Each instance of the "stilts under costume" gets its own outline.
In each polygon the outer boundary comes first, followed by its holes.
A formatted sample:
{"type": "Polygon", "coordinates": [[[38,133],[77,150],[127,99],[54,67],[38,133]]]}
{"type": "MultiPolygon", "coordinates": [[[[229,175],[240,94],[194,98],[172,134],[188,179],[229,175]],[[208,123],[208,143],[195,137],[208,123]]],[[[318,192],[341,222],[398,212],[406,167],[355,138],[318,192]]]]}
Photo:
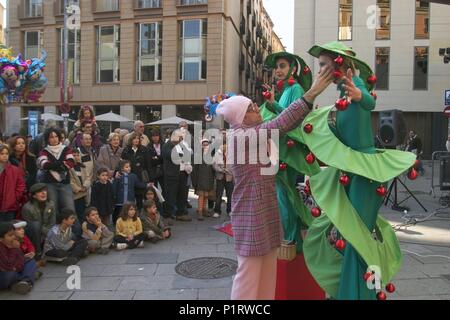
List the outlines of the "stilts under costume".
{"type": "MultiPolygon", "coordinates": [[[[390,224],[378,214],[386,192],[386,183],[410,169],[409,177],[414,178],[415,174],[414,170],[415,156],[411,153],[394,150],[375,150],[371,121],[371,112],[375,107],[375,94],[370,93],[374,86],[376,79],[368,65],[356,58],[356,54],[342,43],[334,42],[321,46],[315,46],[308,52],[317,58],[324,52],[335,59],[336,68],[346,62],[359,70],[359,76],[354,75],[353,80],[356,87],[361,90],[362,98],[359,102],[349,101],[343,88],[339,83],[340,97],[335,106],[325,107],[310,114],[303,123],[305,129],[300,134],[302,139],[317,159],[327,164],[327,168],[310,178],[310,190],[318,207],[311,212],[317,217],[311,224],[304,242],[304,255],[309,270],[320,286],[334,299],[366,300],[386,297],[383,291],[370,285],[379,277],[383,289],[400,269],[402,258],[398,240],[390,224]],[[329,124],[329,116],[336,106],[337,110],[335,128],[329,124]]],[[[392,291],[393,286],[389,285],[387,291],[392,291]]]]}
{"type": "MultiPolygon", "coordinates": [[[[313,220],[296,189],[296,178],[301,174],[312,175],[317,173],[321,170],[316,162],[310,164],[305,161],[306,157],[310,152],[308,148],[303,142],[301,135],[301,128],[299,127],[280,138],[279,151],[280,169],[277,175],[276,184],[277,196],[284,233],[284,239],[290,242],[295,242],[297,247],[297,252],[302,252],[303,242],[301,237],[300,229],[306,229],[311,224],[313,220]]],[[[304,95],[305,91],[309,90],[312,84],[312,77],[310,69],[303,60],[299,56],[285,52],[278,52],[267,57],[266,64],[268,67],[275,68],[277,59],[283,58],[290,62],[290,70],[286,79],[280,79],[277,84],[278,94],[275,95],[275,101],[272,105],[268,102],[264,103],[260,108],[264,122],[267,122],[275,118],[285,110],[290,104],[299,99],[304,95]],[[293,73],[295,67],[297,67],[297,72],[293,73]]]]}

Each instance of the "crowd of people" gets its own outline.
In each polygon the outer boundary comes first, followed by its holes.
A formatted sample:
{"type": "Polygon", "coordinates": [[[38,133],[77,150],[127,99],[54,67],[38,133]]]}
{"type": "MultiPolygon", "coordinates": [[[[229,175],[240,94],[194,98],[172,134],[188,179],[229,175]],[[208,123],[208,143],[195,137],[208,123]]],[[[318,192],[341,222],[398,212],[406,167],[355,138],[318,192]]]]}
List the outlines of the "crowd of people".
{"type": "MultiPolygon", "coordinates": [[[[93,107],[83,105],[73,131],[66,135],[53,121],[46,122],[45,131],[32,140],[15,134],[6,141],[0,141],[0,290],[9,289],[20,294],[27,294],[42,274],[41,269],[50,261],[68,266],[77,264],[81,259],[89,254],[108,254],[111,248],[118,250],[142,248],[146,242],[155,243],[171,237],[171,227],[176,221],[187,222],[192,221],[188,209],[192,208],[188,199],[190,185],[198,196],[197,220],[202,221],[207,217],[219,218],[222,213],[222,196],[225,189],[227,198],[226,212],[230,215],[233,186],[233,176],[230,168],[226,163],[226,144],[215,155],[213,164],[194,164],[190,161],[175,163],[172,159],[173,148],[181,156],[194,157],[190,141],[186,139],[189,128],[187,122],[180,122],[179,128],[164,135],[155,128],[149,137],[144,133],[145,127],[141,121],[136,121],[133,132],[119,129],[109,134],[105,142],[98,132],[93,107]]],[[[202,150],[206,153],[212,141],[202,139],[202,150]]]]}

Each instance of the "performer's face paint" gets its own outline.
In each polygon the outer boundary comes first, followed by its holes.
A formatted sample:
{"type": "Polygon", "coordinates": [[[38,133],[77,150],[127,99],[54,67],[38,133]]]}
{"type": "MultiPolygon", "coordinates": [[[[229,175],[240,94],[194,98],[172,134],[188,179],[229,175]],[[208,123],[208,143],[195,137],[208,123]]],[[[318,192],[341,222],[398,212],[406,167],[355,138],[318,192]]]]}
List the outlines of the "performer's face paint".
{"type": "MultiPolygon", "coordinates": [[[[277,59],[275,67],[275,73],[278,81],[279,80],[284,80],[290,77],[291,75],[289,74],[290,68],[290,64],[288,60],[283,58],[278,58],[280,59],[277,59]]],[[[292,73],[296,74],[296,68],[295,68],[292,73]]]]}

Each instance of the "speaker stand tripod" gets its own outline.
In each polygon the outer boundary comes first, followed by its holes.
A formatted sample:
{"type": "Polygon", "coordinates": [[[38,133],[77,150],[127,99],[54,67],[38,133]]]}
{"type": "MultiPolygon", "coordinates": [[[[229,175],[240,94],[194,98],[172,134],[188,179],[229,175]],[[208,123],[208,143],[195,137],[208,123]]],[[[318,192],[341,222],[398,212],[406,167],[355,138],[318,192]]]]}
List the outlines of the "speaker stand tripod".
{"type": "Polygon", "coordinates": [[[393,210],[402,212],[409,211],[409,209],[410,208],[401,206],[401,204],[408,200],[408,199],[413,198],[425,212],[429,212],[428,211],[417,198],[403,182],[397,177],[396,177],[391,184],[391,185],[388,190],[388,193],[386,197],[385,205],[387,206],[390,201],[392,203],[392,207],[391,207],[393,210]],[[398,202],[398,183],[400,183],[405,189],[409,195],[409,196],[400,202],[398,202]],[[393,192],[394,199],[393,201],[390,199],[392,194],[393,192]]]}

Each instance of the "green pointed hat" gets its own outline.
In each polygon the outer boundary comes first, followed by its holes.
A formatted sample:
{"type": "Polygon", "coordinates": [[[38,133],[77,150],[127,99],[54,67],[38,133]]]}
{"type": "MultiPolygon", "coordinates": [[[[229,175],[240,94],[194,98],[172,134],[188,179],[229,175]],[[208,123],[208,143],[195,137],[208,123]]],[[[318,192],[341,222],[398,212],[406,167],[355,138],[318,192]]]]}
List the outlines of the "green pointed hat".
{"type": "Polygon", "coordinates": [[[298,67],[296,78],[304,90],[304,91],[308,91],[311,87],[312,83],[312,77],[311,70],[304,60],[297,55],[286,52],[278,52],[268,56],[265,61],[265,65],[273,69],[276,67],[276,61],[280,58],[284,58],[291,62],[292,61],[296,62],[298,67]]]}
{"type": "Polygon", "coordinates": [[[313,46],[309,51],[310,54],[315,57],[318,58],[323,51],[327,51],[348,60],[352,61],[356,69],[360,71],[359,77],[363,80],[368,90],[372,91],[376,83],[368,81],[369,77],[375,75],[369,65],[362,61],[356,58],[356,53],[350,48],[341,42],[334,41],[320,46],[318,45],[313,46]]]}

